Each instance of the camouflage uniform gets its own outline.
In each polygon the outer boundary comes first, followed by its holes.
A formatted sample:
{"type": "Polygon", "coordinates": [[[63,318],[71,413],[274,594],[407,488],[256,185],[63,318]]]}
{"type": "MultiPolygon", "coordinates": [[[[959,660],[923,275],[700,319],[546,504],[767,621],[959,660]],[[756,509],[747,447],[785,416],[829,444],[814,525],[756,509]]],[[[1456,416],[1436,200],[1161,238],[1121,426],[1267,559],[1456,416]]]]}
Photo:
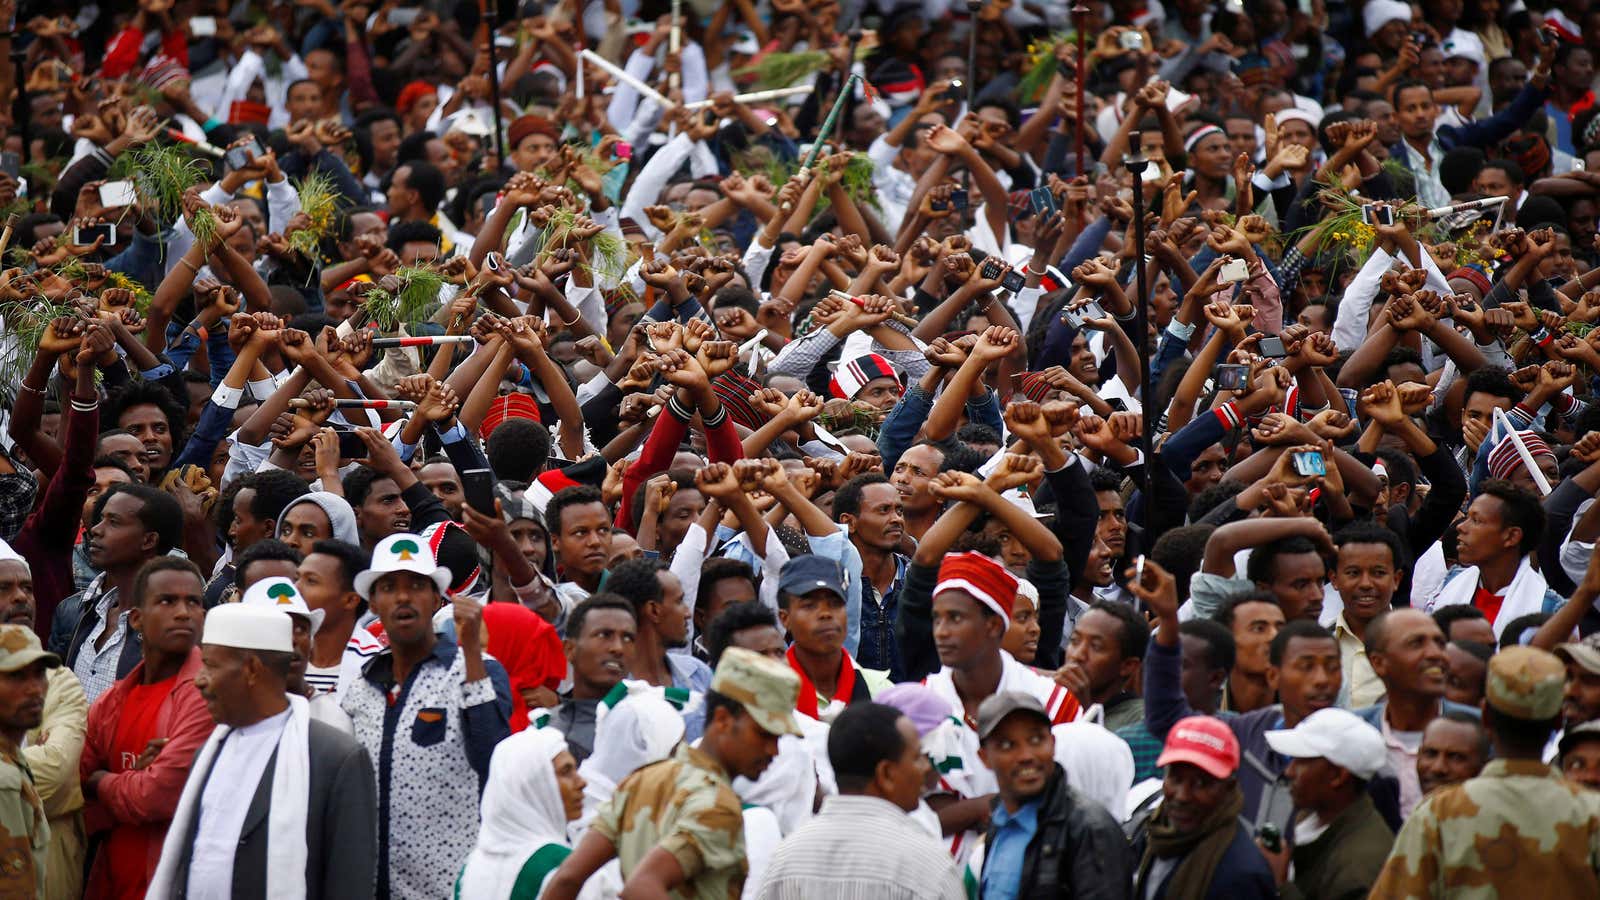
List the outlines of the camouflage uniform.
{"type": "MultiPolygon", "coordinates": [[[[1534,759],[1491,760],[1478,777],[1432,793],[1415,810],[1402,829],[1370,896],[1385,898],[1555,898],[1600,897],[1600,796],[1562,779],[1549,765],[1534,759]]],[[[1490,660],[1485,699],[1504,714],[1532,721],[1552,719],[1560,709],[1565,667],[1554,655],[1529,647],[1512,647],[1490,660]]]]}
{"type": "MultiPolygon", "coordinates": [[[[670,758],[647,766],[627,777],[599,810],[591,828],[615,845],[624,881],[657,846],[674,855],[686,878],[673,896],[711,900],[737,900],[741,895],[747,871],[742,803],[732,787],[730,776],[710,754],[681,743],[670,758]]],[[[786,665],[739,648],[729,648],[720,661],[710,689],[740,703],[759,727],[771,734],[801,734],[793,713],[800,686],[799,677],[786,665]]]]}
{"type": "MultiPolygon", "coordinates": [[[[45,884],[46,860],[50,842],[50,831],[43,803],[35,788],[33,777],[18,747],[0,738],[0,898],[46,897],[45,884]]],[[[0,626],[0,672],[16,672],[42,659],[52,668],[60,665],[60,658],[44,651],[37,637],[31,629],[13,625],[0,626]]]]}

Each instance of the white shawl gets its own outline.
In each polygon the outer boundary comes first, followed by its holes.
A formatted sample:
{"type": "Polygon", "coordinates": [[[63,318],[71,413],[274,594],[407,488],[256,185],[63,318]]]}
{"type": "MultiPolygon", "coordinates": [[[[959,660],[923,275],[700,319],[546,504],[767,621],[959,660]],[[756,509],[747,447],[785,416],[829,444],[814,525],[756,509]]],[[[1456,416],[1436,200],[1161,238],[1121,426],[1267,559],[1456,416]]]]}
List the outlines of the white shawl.
{"type": "MultiPolygon", "coordinates": [[[[1548,585],[1541,573],[1532,568],[1530,556],[1522,559],[1515,575],[1505,591],[1502,606],[1492,623],[1496,637],[1500,637],[1507,624],[1522,616],[1542,612],[1548,585]]],[[[1430,613],[1444,605],[1471,604],[1480,579],[1478,567],[1464,567],[1452,577],[1448,578],[1425,609],[1430,613]]]]}
{"type": "Polygon", "coordinates": [[[547,843],[567,847],[567,818],[553,764],[554,758],[568,749],[563,735],[551,728],[528,728],[501,741],[494,750],[481,802],[481,822],[477,843],[469,855],[460,876],[458,896],[484,900],[508,899],[526,861],[547,843]]]}
{"type": "MultiPolygon", "coordinates": [[[[306,889],[306,835],[309,798],[309,707],[305,698],[289,695],[289,716],[279,740],[273,772],[268,820],[267,895],[280,900],[303,900],[306,889]]],[[[165,900],[176,894],[179,859],[196,815],[205,782],[225,738],[233,730],[227,725],[217,725],[198,755],[185,784],[162,849],[158,867],[146,895],[149,900],[165,900]]]]}

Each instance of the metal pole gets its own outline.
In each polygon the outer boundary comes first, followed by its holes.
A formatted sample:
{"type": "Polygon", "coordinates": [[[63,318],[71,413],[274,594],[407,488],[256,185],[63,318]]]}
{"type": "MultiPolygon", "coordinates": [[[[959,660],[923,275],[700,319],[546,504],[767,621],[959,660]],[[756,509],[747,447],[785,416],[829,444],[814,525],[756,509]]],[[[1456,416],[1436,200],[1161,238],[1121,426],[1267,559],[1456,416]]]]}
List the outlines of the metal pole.
{"type": "MultiPolygon", "coordinates": [[[[484,16],[487,27],[487,38],[489,61],[488,77],[493,108],[494,143],[497,165],[502,168],[506,161],[503,144],[504,138],[497,59],[496,36],[498,21],[498,0],[487,0],[484,5],[484,16]]],[[[580,68],[582,64],[581,58],[579,64],[580,68]]]]}
{"type": "Polygon", "coordinates": [[[1075,147],[1076,167],[1075,175],[1085,175],[1085,101],[1086,75],[1086,22],[1089,11],[1088,7],[1080,3],[1073,7],[1071,11],[1073,18],[1077,48],[1076,65],[1075,147]]]}
{"type": "Polygon", "coordinates": [[[22,148],[19,157],[24,165],[30,161],[31,149],[31,103],[25,87],[26,79],[24,64],[26,53],[25,48],[19,47],[13,34],[11,45],[11,61],[14,67],[15,95],[13,106],[13,118],[22,139],[22,148]]]}
{"type": "Polygon", "coordinates": [[[1150,511],[1152,504],[1150,473],[1154,420],[1153,393],[1150,389],[1148,323],[1145,209],[1142,174],[1149,164],[1142,151],[1142,134],[1136,131],[1131,134],[1128,152],[1123,161],[1132,178],[1135,249],[1134,259],[1136,287],[1134,304],[1135,312],[1133,341],[1137,352],[1140,368],[1139,379],[1142,422],[1140,447],[1146,461],[1141,470],[1141,526],[1148,536],[1150,511]]]}

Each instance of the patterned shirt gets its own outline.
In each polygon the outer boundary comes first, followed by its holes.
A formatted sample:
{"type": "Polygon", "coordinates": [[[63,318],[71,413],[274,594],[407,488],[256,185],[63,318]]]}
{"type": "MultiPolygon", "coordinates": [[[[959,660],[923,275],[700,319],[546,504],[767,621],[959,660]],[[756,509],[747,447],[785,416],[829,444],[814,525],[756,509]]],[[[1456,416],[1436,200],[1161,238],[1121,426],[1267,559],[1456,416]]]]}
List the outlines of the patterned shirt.
{"type": "Polygon", "coordinates": [[[46,855],[50,842],[50,830],[41,800],[35,788],[33,776],[22,756],[13,748],[0,749],[0,834],[4,834],[4,845],[0,847],[0,896],[12,898],[35,897],[45,899],[45,873],[46,855]]]}
{"type": "Polygon", "coordinates": [[[1406,821],[1370,896],[1387,898],[1600,897],[1600,796],[1562,778],[1550,766],[1534,760],[1500,760],[1490,761],[1477,778],[1430,793],[1406,821]]]}
{"type": "Polygon", "coordinates": [[[747,872],[742,804],[723,769],[710,755],[681,742],[670,758],[639,769],[625,779],[599,811],[591,827],[612,842],[616,849],[624,881],[658,845],[674,856],[686,878],[674,896],[723,900],[740,895],[747,872]]]}
{"type": "MultiPolygon", "coordinates": [[[[127,640],[129,611],[124,611],[111,618],[110,614],[117,604],[118,589],[112,587],[94,600],[98,621],[93,631],[87,635],[80,647],[72,668],[83,686],[85,694],[91,704],[107,691],[119,679],[117,670],[123,643],[127,640]],[[109,628],[111,632],[102,648],[96,646],[100,638],[109,628]]],[[[90,592],[96,587],[91,585],[90,592]]],[[[98,583],[104,585],[103,579],[98,583]]]]}
{"type": "Polygon", "coordinates": [[[455,878],[478,837],[480,791],[495,745],[509,733],[510,687],[504,668],[486,654],[484,662],[489,678],[467,682],[464,658],[453,641],[440,636],[431,655],[415,667],[401,684],[394,679],[392,650],[374,656],[363,669],[361,678],[347,687],[340,706],[352,719],[355,735],[376,764],[379,828],[378,895],[396,899],[436,900],[450,895],[455,878]]]}

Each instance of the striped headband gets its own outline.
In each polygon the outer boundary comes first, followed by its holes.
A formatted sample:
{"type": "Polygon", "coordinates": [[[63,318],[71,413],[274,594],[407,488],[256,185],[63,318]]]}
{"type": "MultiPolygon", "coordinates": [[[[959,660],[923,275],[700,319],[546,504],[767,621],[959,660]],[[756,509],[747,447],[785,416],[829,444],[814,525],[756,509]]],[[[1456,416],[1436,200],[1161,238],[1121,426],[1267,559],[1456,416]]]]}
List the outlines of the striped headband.
{"type": "Polygon", "coordinates": [[[1184,147],[1185,154],[1191,153],[1200,141],[1213,134],[1219,134],[1225,136],[1225,132],[1217,126],[1208,124],[1198,129],[1185,140],[1184,147]]]}

